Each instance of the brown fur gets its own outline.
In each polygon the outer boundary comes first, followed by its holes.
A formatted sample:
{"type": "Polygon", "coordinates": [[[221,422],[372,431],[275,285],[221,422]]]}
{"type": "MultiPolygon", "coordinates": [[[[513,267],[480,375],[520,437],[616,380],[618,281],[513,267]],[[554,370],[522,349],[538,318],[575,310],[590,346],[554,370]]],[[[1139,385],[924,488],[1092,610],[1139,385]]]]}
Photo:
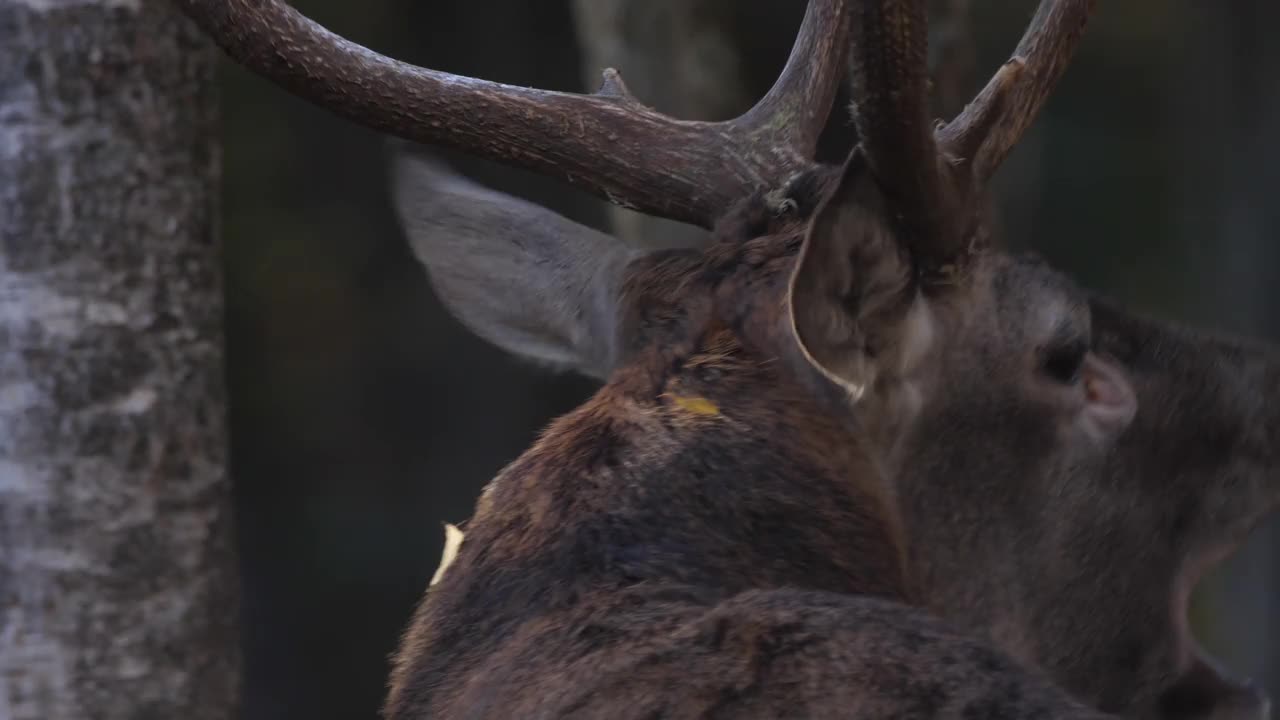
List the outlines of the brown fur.
{"type": "MultiPolygon", "coordinates": [[[[901,419],[888,401],[907,380],[881,368],[866,402],[854,403],[802,353],[791,330],[788,285],[823,182],[800,179],[789,204],[752,200],[720,227],[720,241],[705,252],[666,251],[634,261],[620,290],[621,361],[604,387],[586,404],[551,425],[536,444],[495,478],[477,506],[456,560],[418,608],[397,657],[385,714],[392,719],[490,717],[794,717],[939,718],[1098,717],[1090,707],[1137,717],[1207,717],[1248,690],[1206,682],[1185,633],[1179,600],[1196,557],[1233,543],[1280,499],[1273,446],[1280,433],[1280,414],[1255,398],[1280,396],[1280,371],[1271,352],[1224,341],[1216,344],[1112,310],[1039,263],[990,251],[977,254],[961,274],[929,290],[939,332],[928,363],[911,375],[927,402],[901,419]],[[1122,435],[1097,446],[1072,436],[1078,402],[1042,377],[1045,352],[1082,342],[1123,363],[1139,393],[1139,416],[1122,435]]],[[[867,281],[845,288],[853,328],[863,327],[867,281]]],[[[836,243],[864,232],[837,223],[836,243]]],[[[1251,700],[1236,717],[1258,717],[1251,700]]]]}

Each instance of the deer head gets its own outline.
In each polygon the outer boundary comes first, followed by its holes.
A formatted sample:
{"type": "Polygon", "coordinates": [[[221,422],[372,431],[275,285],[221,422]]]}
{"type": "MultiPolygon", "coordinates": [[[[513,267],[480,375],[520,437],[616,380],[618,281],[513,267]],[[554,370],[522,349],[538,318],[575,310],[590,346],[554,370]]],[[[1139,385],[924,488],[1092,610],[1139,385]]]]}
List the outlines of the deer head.
{"type": "MultiPolygon", "coordinates": [[[[989,641],[1098,709],[1143,718],[1263,717],[1267,703],[1261,692],[1226,677],[1197,648],[1186,627],[1186,600],[1198,577],[1279,504],[1280,366],[1273,350],[1147,321],[1095,297],[1035,258],[1012,256],[990,243],[980,212],[985,184],[1032,121],[1067,65],[1094,4],[1091,0],[1044,0],[1012,57],[955,120],[935,126],[929,107],[923,1],[811,0],[793,54],[774,89],[746,115],[723,123],[680,122],[645,109],[611,71],[597,94],[580,96],[504,86],[407,66],[343,40],[273,0],[178,1],[234,58],[292,91],[371,127],[539,171],[641,211],[715,228],[717,241],[706,249],[643,254],[539,207],[483,189],[411,156],[397,162],[397,206],[407,234],[441,298],[472,330],[509,351],[608,381],[588,405],[559,422],[485,492],[473,521],[488,559],[463,545],[458,561],[480,574],[486,562],[522,562],[556,544],[548,538],[604,513],[621,525],[605,542],[616,565],[645,578],[665,572],[698,577],[724,591],[790,585],[883,596],[920,606],[989,641]],[[817,167],[811,157],[847,60],[859,143],[839,168],[817,167]],[[581,464],[597,473],[585,484],[560,476],[581,464]]],[[[423,611],[401,657],[395,686],[401,694],[433,662],[422,658],[440,609],[423,611]]]]}

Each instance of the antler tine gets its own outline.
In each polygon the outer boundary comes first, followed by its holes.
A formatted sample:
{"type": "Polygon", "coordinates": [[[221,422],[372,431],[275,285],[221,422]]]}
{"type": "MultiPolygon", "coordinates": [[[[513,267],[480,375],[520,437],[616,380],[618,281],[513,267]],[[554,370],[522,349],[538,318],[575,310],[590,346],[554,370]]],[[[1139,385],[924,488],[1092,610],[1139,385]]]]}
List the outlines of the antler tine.
{"type": "Polygon", "coordinates": [[[852,27],[853,47],[850,61],[855,123],[860,136],[861,150],[906,235],[905,240],[918,260],[928,267],[944,264],[957,252],[959,233],[952,230],[949,194],[944,192],[931,114],[928,69],[928,20],[924,0],[867,0],[858,4],[852,27]]]}
{"type": "Polygon", "coordinates": [[[1032,123],[1067,67],[1080,41],[1096,0],[1042,0],[1015,52],[971,103],[952,121],[938,131],[938,142],[948,154],[969,163],[973,180],[980,184],[989,179],[1032,123]]]}
{"type": "Polygon", "coordinates": [[[737,119],[719,123],[684,122],[655,113],[631,97],[615,72],[607,71],[600,91],[593,95],[553,92],[512,86],[433,71],[390,59],[331,33],[279,0],[175,0],[233,59],[292,92],[353,121],[413,141],[440,145],[565,180],[615,203],[651,214],[708,227],[734,202],[756,190],[782,185],[791,175],[812,165],[813,148],[837,90],[848,29],[848,0],[811,0],[792,57],[774,89],[753,109],[737,119]]]}

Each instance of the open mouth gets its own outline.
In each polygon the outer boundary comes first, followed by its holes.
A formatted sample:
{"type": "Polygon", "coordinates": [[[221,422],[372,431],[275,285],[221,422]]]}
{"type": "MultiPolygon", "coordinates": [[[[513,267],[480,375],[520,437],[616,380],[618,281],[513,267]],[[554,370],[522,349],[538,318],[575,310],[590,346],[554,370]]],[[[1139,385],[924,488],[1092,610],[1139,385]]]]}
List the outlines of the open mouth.
{"type": "Polygon", "coordinates": [[[1239,546],[1224,546],[1189,563],[1175,589],[1173,607],[1175,628],[1183,657],[1187,659],[1187,667],[1175,683],[1159,695],[1158,716],[1165,720],[1269,720],[1271,703],[1268,694],[1250,680],[1234,678],[1225,667],[1202,648],[1191,632],[1188,615],[1191,591],[1211,568],[1215,567],[1237,550],[1239,546]]]}

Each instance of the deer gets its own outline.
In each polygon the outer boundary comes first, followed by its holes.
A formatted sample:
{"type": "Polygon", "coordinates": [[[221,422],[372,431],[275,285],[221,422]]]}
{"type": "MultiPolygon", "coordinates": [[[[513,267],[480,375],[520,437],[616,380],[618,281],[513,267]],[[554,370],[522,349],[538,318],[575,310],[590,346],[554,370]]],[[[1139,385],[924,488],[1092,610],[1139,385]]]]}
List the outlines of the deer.
{"type": "Polygon", "coordinates": [[[986,186],[1065,74],[1095,4],[1092,0],[1042,0],[1012,55],[954,119],[936,122],[930,106],[926,11],[922,0],[809,0],[791,55],[773,88],[746,114],[721,122],[682,122],[644,107],[612,69],[590,96],[514,87],[406,65],[339,37],[277,0],[174,0],[237,62],[326,109],[414,144],[447,147],[543,174],[627,207],[713,230],[706,247],[640,251],[537,205],[484,188],[411,151],[394,160],[394,205],[409,244],[440,299],[476,335],[521,358],[599,379],[598,392],[550,426],[484,488],[453,557],[424,594],[392,659],[385,718],[541,718],[1268,718],[1270,701],[1259,687],[1231,676],[1195,642],[1186,617],[1195,584],[1280,506],[1280,352],[1264,343],[1158,321],[1081,287],[1034,254],[1008,252],[989,229],[986,186]],[[857,143],[836,166],[815,161],[816,141],[846,80],[857,143]]]}

